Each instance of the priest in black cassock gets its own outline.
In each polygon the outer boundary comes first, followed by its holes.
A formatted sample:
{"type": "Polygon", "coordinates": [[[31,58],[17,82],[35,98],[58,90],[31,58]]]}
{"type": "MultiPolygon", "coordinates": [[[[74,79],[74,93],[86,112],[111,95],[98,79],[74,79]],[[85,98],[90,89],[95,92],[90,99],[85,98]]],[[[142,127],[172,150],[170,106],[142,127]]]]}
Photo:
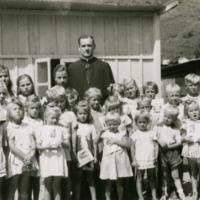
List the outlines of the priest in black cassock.
{"type": "Polygon", "coordinates": [[[72,87],[78,91],[81,98],[83,97],[86,90],[91,87],[96,87],[100,89],[102,93],[103,101],[105,100],[108,95],[107,87],[112,83],[114,83],[114,79],[111,68],[109,64],[93,56],[93,55],[95,48],[95,42],[93,37],[91,36],[85,35],[81,35],[78,40],[79,46],[79,51],[81,55],[81,59],[69,65],[68,70],[68,86],[72,87]]]}

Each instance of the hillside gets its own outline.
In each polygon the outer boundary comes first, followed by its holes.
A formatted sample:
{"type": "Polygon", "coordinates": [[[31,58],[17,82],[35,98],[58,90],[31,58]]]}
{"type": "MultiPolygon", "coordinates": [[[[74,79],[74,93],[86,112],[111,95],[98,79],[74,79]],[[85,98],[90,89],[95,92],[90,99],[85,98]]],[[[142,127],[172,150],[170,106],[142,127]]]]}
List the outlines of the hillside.
{"type": "Polygon", "coordinates": [[[200,0],[179,0],[180,4],[175,8],[169,11],[161,16],[161,45],[162,59],[173,59],[178,56],[182,57],[186,57],[190,59],[195,57],[195,52],[198,46],[200,50],[200,14],[199,16],[200,10],[200,0]]]}

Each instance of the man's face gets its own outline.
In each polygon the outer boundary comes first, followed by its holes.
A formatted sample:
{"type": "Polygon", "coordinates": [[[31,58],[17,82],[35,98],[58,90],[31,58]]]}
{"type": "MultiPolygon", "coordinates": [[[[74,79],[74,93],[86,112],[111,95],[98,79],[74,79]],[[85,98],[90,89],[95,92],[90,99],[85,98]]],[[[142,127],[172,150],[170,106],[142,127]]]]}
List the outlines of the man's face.
{"type": "Polygon", "coordinates": [[[84,38],[80,40],[79,51],[81,54],[83,58],[88,59],[92,57],[93,55],[93,51],[94,53],[95,46],[92,39],[90,38],[84,38]]]}

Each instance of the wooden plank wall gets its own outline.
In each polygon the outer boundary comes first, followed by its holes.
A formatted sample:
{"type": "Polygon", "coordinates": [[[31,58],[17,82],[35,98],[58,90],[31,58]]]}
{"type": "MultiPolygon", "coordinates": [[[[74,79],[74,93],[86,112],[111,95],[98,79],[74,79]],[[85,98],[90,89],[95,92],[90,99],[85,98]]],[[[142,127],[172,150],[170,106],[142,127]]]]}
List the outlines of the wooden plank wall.
{"type": "Polygon", "coordinates": [[[118,57],[122,56],[122,59],[110,59],[106,58],[105,60],[110,61],[116,80],[120,82],[123,78],[134,77],[140,86],[143,81],[149,79],[148,71],[153,69],[153,51],[155,40],[154,42],[153,21],[153,14],[141,15],[140,16],[124,15],[87,16],[48,14],[8,14],[0,12],[0,64],[3,64],[9,67],[13,81],[15,82],[17,76],[26,73],[30,75],[34,78],[34,59],[38,57],[60,57],[71,56],[73,57],[78,55],[78,49],[77,38],[82,34],[89,34],[94,36],[97,48],[96,47],[95,54],[102,57],[107,56],[113,57],[118,56],[118,57]],[[131,59],[123,59],[123,56],[127,56],[131,59]]]}

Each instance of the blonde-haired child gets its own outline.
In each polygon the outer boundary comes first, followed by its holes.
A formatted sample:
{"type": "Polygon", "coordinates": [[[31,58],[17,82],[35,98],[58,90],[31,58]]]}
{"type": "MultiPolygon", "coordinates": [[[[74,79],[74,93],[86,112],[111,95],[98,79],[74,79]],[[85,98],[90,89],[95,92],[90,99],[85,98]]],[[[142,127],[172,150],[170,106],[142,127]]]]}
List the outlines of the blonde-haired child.
{"type": "MultiPolygon", "coordinates": [[[[25,115],[23,121],[25,123],[29,124],[32,128],[33,130],[37,130],[43,126],[42,113],[42,108],[39,97],[35,95],[33,95],[28,97],[27,98],[25,104],[25,115]]],[[[36,174],[32,174],[32,175],[30,178],[29,194],[29,198],[31,198],[33,192],[33,194],[34,200],[38,200],[39,199],[40,183],[40,178],[39,173],[34,173],[36,174]]],[[[36,150],[35,156],[38,162],[39,162],[39,152],[40,151],[36,150]]],[[[34,134],[34,138],[36,142],[36,134],[34,134]]]]}
{"type": "Polygon", "coordinates": [[[180,128],[183,120],[184,118],[184,106],[182,102],[181,103],[180,94],[180,89],[179,85],[175,84],[168,84],[166,87],[166,93],[168,102],[164,105],[160,113],[159,123],[160,122],[162,122],[164,117],[164,112],[165,108],[169,106],[176,107],[178,108],[179,112],[179,114],[175,124],[177,128],[180,128]]]}
{"type": "Polygon", "coordinates": [[[182,140],[184,144],[183,143],[182,156],[183,156],[187,158],[190,169],[192,186],[193,195],[192,200],[197,200],[198,198],[198,178],[200,174],[199,170],[200,168],[200,131],[200,108],[197,102],[193,100],[189,101],[191,102],[185,102],[185,112],[188,118],[184,120],[183,124],[181,128],[182,140]]]}
{"type": "Polygon", "coordinates": [[[155,163],[156,165],[158,151],[157,150],[157,145],[155,141],[154,142],[155,136],[155,132],[151,131],[153,130],[148,130],[148,126],[151,122],[151,118],[149,113],[145,111],[141,111],[135,115],[135,121],[137,128],[137,130],[132,134],[131,139],[131,153],[133,162],[132,165],[136,168],[137,172],[137,176],[136,185],[138,195],[140,200],[144,199],[142,192],[142,185],[144,177],[144,173],[146,169],[147,171],[148,177],[151,189],[151,192],[153,199],[157,199],[156,190],[156,178],[155,163]]]}
{"type": "Polygon", "coordinates": [[[76,156],[77,154],[77,158],[82,151],[85,151],[89,153],[86,155],[90,155],[91,159],[89,162],[82,164],[79,160],[78,167],[79,167],[76,171],[77,178],[75,181],[76,188],[75,189],[75,198],[76,200],[80,200],[81,189],[81,185],[83,176],[83,172],[86,176],[88,181],[91,197],[92,200],[96,200],[96,191],[94,173],[94,165],[97,161],[97,155],[96,146],[94,143],[94,139],[96,135],[96,131],[94,126],[92,122],[93,122],[90,110],[90,107],[87,102],[83,100],[78,102],[78,103],[75,107],[75,113],[77,118],[78,124],[77,123],[76,137],[77,135],[76,141],[73,141],[73,149],[76,156]]]}
{"type": "Polygon", "coordinates": [[[7,133],[8,140],[10,151],[8,159],[8,173],[7,175],[9,179],[8,194],[7,198],[10,200],[14,199],[15,192],[18,188],[19,194],[19,199],[28,199],[28,193],[30,176],[31,172],[32,172],[38,169],[38,166],[35,157],[35,150],[36,146],[34,138],[34,132],[31,126],[27,124],[23,123],[24,112],[24,108],[22,103],[18,99],[12,98],[10,103],[8,105],[8,109],[7,114],[8,118],[7,133]]]}
{"type": "Polygon", "coordinates": [[[62,177],[68,177],[68,171],[66,159],[64,149],[69,147],[69,134],[66,128],[62,127],[58,124],[61,113],[60,109],[57,107],[52,108],[47,108],[44,113],[45,122],[46,124],[41,127],[38,131],[37,136],[37,148],[40,152],[40,169],[41,177],[44,178],[45,191],[44,192],[44,200],[50,200],[53,193],[53,199],[60,200],[61,198],[61,183],[62,177]]]}
{"type": "MultiPolygon", "coordinates": [[[[59,118],[59,125],[64,126],[68,131],[70,135],[70,142],[72,138],[74,131],[73,131],[77,124],[76,116],[75,116],[74,112],[68,110],[67,107],[67,101],[66,92],[65,88],[59,85],[56,85],[48,90],[46,93],[47,93],[47,99],[49,99],[49,101],[54,103],[54,104],[60,108],[61,112],[61,114],[59,118]]],[[[65,152],[68,166],[69,174],[67,179],[64,178],[62,181],[62,196],[68,196],[66,197],[70,198],[71,184],[71,159],[72,161],[71,154],[71,146],[69,146],[69,150],[68,148],[65,152]]]]}
{"type": "Polygon", "coordinates": [[[130,162],[128,155],[127,150],[129,147],[128,142],[128,138],[126,132],[127,131],[121,131],[120,132],[119,127],[121,123],[121,117],[118,112],[112,111],[106,114],[105,118],[106,128],[102,129],[97,135],[94,142],[98,144],[102,139],[104,145],[103,150],[103,154],[100,171],[100,177],[102,180],[106,180],[106,185],[105,192],[106,200],[110,200],[111,198],[111,189],[114,181],[115,181],[117,185],[117,189],[118,199],[121,200],[123,199],[123,183],[122,178],[129,177],[133,176],[133,175],[130,162]]]}
{"type": "Polygon", "coordinates": [[[179,114],[179,110],[178,107],[175,107],[169,104],[164,108],[164,114],[162,123],[158,125],[157,130],[157,139],[160,149],[161,163],[163,176],[162,177],[162,195],[161,199],[166,200],[168,196],[167,189],[167,185],[169,174],[168,175],[169,169],[173,180],[180,199],[185,200],[185,196],[183,190],[181,182],[179,175],[179,167],[182,162],[181,155],[180,157],[179,149],[181,146],[181,138],[179,129],[176,128],[175,123],[179,114]]]}
{"type": "Polygon", "coordinates": [[[186,75],[185,78],[185,85],[187,93],[187,95],[181,99],[183,100],[181,101],[185,102],[193,100],[197,101],[200,106],[200,96],[198,92],[199,90],[200,77],[197,75],[193,73],[186,75]]]}

